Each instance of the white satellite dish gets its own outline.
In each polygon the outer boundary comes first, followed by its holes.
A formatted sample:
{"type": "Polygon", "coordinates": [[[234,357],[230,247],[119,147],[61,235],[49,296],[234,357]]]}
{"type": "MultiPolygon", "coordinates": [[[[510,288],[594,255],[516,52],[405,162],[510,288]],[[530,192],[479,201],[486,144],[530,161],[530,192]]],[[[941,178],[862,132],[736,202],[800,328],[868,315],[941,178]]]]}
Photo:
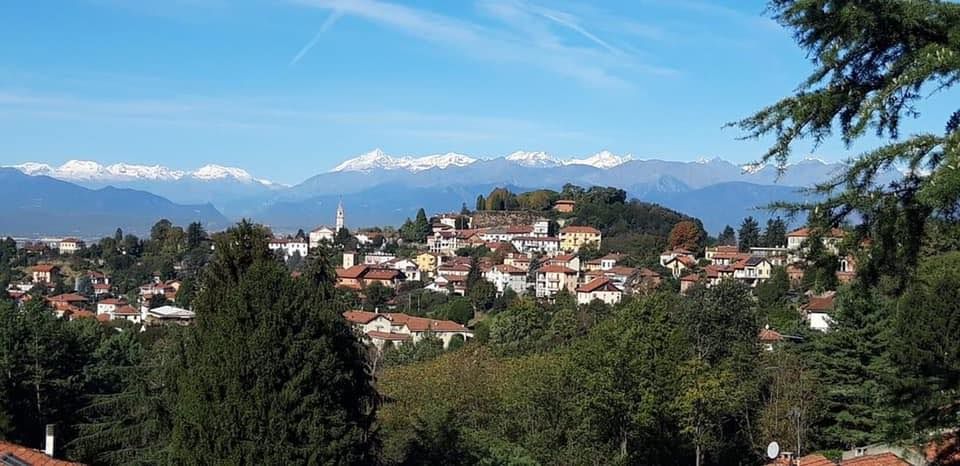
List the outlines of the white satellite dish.
{"type": "Polygon", "coordinates": [[[767,454],[768,458],[772,459],[776,459],[780,452],[780,447],[778,443],[774,441],[769,444],[767,448],[767,454]]]}

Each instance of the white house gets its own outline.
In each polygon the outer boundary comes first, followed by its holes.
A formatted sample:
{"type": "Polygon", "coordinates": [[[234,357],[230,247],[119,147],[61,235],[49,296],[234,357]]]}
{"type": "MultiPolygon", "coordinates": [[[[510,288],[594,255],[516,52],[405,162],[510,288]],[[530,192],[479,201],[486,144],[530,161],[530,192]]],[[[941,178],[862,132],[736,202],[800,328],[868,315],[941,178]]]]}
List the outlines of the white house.
{"type": "Polygon", "coordinates": [[[615,305],[621,301],[623,292],[606,277],[598,277],[576,288],[577,304],[588,304],[596,300],[603,302],[609,305],[615,305]]]}
{"type": "Polygon", "coordinates": [[[515,236],[510,242],[513,247],[519,252],[527,254],[536,252],[543,253],[547,255],[552,255],[557,254],[560,250],[560,241],[558,238],[550,237],[524,236],[515,236]]]}
{"type": "Polygon", "coordinates": [[[676,278],[678,278],[685,274],[685,271],[696,267],[697,263],[695,259],[692,256],[683,254],[679,254],[674,256],[665,262],[660,263],[665,267],[671,270],[672,275],[676,278]]]}
{"type": "Polygon", "coordinates": [[[455,231],[439,231],[427,238],[427,244],[429,251],[437,254],[452,255],[460,248],[466,245],[465,243],[455,231]]]}
{"type": "Polygon", "coordinates": [[[755,286],[770,278],[772,271],[772,263],[765,257],[752,256],[745,259],[740,260],[733,265],[734,271],[734,278],[739,280],[750,286],[755,286]]]}
{"type": "Polygon", "coordinates": [[[392,254],[376,251],[378,252],[372,252],[365,255],[363,263],[365,265],[378,265],[383,264],[396,259],[396,256],[392,254]]]}
{"type": "Polygon", "coordinates": [[[491,267],[488,271],[484,273],[484,278],[495,285],[498,295],[502,295],[508,288],[519,294],[525,293],[528,285],[527,280],[527,271],[523,269],[513,266],[504,264],[498,264],[491,267]]]}
{"type": "Polygon", "coordinates": [[[268,248],[272,251],[282,251],[285,259],[287,259],[299,254],[300,257],[307,257],[309,250],[309,243],[303,240],[290,238],[286,239],[282,238],[272,238],[268,244],[268,248]]]}
{"type": "Polygon", "coordinates": [[[549,228],[550,224],[549,220],[539,220],[533,224],[533,230],[531,235],[535,237],[549,237],[549,228]]]}
{"type": "MultiPolygon", "coordinates": [[[[787,249],[794,251],[804,248],[804,243],[815,233],[809,228],[801,228],[787,233],[787,249]]],[[[822,243],[828,250],[834,254],[838,252],[839,243],[844,239],[844,231],[838,228],[832,228],[828,231],[824,232],[818,232],[822,243]]]]}
{"type": "Polygon", "coordinates": [[[403,274],[405,281],[421,281],[421,272],[416,262],[410,259],[394,259],[380,264],[385,267],[401,271],[403,274]]]}
{"type": "Polygon", "coordinates": [[[834,321],[831,316],[835,309],[835,292],[831,291],[820,295],[812,295],[808,298],[808,302],[801,307],[811,329],[822,331],[828,330],[834,321]]]}
{"type": "Polygon", "coordinates": [[[573,293],[575,292],[579,273],[575,270],[558,265],[546,265],[536,270],[536,276],[535,289],[537,297],[552,297],[561,290],[565,289],[573,293]]]}
{"type": "Polygon", "coordinates": [[[389,342],[400,345],[410,342],[415,344],[429,336],[439,338],[443,343],[444,348],[448,347],[454,338],[461,338],[465,340],[473,337],[473,332],[460,324],[449,320],[438,320],[411,316],[403,313],[380,313],[364,311],[346,311],[343,315],[366,340],[381,349],[389,342]]]}
{"type": "Polygon", "coordinates": [[[319,247],[322,242],[331,243],[334,241],[336,232],[332,229],[326,226],[321,226],[316,228],[309,233],[309,247],[314,248],[319,247]]]}
{"type": "Polygon", "coordinates": [[[71,254],[75,253],[79,251],[85,247],[84,241],[74,238],[64,238],[59,243],[59,250],[61,254],[71,254]]]}

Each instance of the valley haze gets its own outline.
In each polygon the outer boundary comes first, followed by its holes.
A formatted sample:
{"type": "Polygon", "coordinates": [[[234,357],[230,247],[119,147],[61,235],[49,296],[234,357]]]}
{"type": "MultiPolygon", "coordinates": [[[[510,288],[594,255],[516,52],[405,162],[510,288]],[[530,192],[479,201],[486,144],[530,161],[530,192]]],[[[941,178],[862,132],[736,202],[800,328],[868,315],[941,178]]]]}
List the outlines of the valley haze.
{"type": "Polygon", "coordinates": [[[26,162],[10,166],[28,177],[18,181],[34,204],[19,220],[10,220],[4,226],[10,234],[59,234],[94,235],[107,233],[117,226],[138,230],[148,225],[141,220],[129,225],[90,226],[85,222],[66,230],[53,221],[44,203],[46,187],[54,180],[102,194],[105,188],[118,188],[109,196],[118,208],[148,193],[194,213],[180,219],[204,221],[214,227],[244,217],[273,226],[278,232],[289,232],[331,222],[335,206],[342,199],[350,214],[349,226],[398,225],[422,207],[429,212],[457,211],[464,204],[472,207],[477,196],[500,186],[515,192],[559,188],[568,183],[584,186],[612,186],[626,190],[629,197],[658,204],[700,218],[711,234],[750,215],[763,222],[773,214],[762,208],[773,201],[795,201],[803,199],[800,189],[828,179],[844,165],[811,158],[783,167],[782,173],[773,165],[739,165],[717,158],[686,162],[637,158],[630,154],[615,154],[605,150],[581,157],[562,159],[541,151],[517,151],[501,157],[489,158],[453,152],[420,156],[396,156],[377,149],[344,161],[293,186],[259,178],[242,168],[209,164],[193,170],[172,169],[164,166],[117,163],[106,165],[90,160],[71,160],[57,167],[41,162],[26,162]]]}

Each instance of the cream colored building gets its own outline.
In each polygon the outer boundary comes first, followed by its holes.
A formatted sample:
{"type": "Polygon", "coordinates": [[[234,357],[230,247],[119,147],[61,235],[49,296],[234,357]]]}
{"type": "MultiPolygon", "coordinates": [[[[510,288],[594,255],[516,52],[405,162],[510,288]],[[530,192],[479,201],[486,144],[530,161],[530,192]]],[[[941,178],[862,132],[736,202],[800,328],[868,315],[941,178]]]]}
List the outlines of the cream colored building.
{"type": "Polygon", "coordinates": [[[601,243],[601,232],[595,228],[587,226],[568,226],[560,230],[560,249],[569,252],[577,252],[581,246],[592,243],[599,247],[601,243]]]}

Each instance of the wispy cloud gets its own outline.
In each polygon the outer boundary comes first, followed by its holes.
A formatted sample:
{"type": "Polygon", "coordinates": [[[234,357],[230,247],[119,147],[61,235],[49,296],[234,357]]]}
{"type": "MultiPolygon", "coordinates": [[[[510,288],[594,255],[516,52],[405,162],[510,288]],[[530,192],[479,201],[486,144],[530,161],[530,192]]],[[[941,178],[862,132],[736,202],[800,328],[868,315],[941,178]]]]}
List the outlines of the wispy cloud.
{"type": "Polygon", "coordinates": [[[319,30],[310,41],[306,44],[301,49],[290,61],[290,65],[295,65],[317,44],[325,32],[336,23],[343,14],[343,10],[336,9],[331,12],[319,30]]]}
{"type": "Polygon", "coordinates": [[[469,115],[450,113],[383,109],[374,111],[316,111],[316,103],[290,98],[234,98],[227,100],[198,97],[131,99],[96,98],[37,92],[12,91],[0,89],[0,121],[6,118],[22,121],[29,119],[58,121],[65,120],[151,127],[161,131],[166,128],[270,129],[288,131],[312,130],[319,126],[348,129],[372,136],[380,134],[398,134],[465,143],[494,140],[509,142],[520,138],[549,139],[559,135],[569,136],[580,132],[526,119],[496,115],[469,115]]]}
{"type": "Polygon", "coordinates": [[[494,21],[480,21],[455,17],[424,9],[378,0],[293,0],[296,4],[334,11],[366,20],[440,46],[450,48],[477,58],[493,62],[529,65],[561,75],[591,86],[610,88],[630,88],[629,71],[661,75],[676,74],[676,69],[642,62],[621,50],[591,31],[574,15],[555,9],[547,9],[531,3],[508,0],[480,0],[476,5],[494,21]],[[580,44],[573,44],[568,37],[555,31],[555,25],[585,40],[580,44]]]}

